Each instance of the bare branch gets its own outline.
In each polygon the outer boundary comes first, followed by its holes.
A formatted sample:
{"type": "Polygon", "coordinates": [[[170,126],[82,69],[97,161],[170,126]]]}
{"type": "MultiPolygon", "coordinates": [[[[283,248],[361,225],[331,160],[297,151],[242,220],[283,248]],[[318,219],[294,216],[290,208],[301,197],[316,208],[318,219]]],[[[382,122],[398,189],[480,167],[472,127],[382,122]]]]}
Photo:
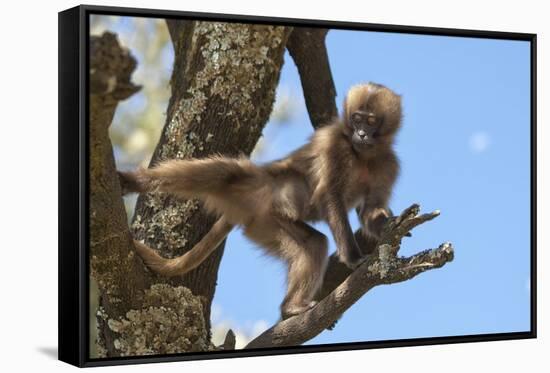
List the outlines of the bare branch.
{"type": "Polygon", "coordinates": [[[430,214],[418,215],[419,205],[414,205],[407,209],[398,217],[391,220],[386,226],[381,242],[377,247],[373,255],[368,256],[366,260],[325,298],[309,311],[280,322],[269,329],[248,344],[245,348],[262,348],[299,345],[314,337],[330,326],[350,307],[367,292],[375,286],[406,281],[427,270],[438,268],[453,260],[454,252],[451,243],[445,243],[434,249],[424,251],[407,258],[400,258],[396,256],[401,240],[412,228],[432,219],[440,214],[436,212],[430,214]]]}
{"type": "Polygon", "coordinates": [[[325,42],[325,38],[328,30],[319,28],[301,28],[294,28],[290,36],[287,44],[287,48],[295,63],[298,69],[303,90],[304,96],[310,119],[314,128],[318,128],[323,125],[330,123],[338,114],[335,102],[336,92],[330,68],[325,42]]]}
{"type": "MultiPolygon", "coordinates": [[[[380,242],[392,245],[397,253],[402,238],[410,236],[410,232],[413,228],[438,216],[439,212],[437,210],[431,213],[419,215],[419,206],[414,204],[404,210],[401,214],[390,221],[385,228],[380,242]]],[[[353,271],[341,262],[335,252],[329,259],[322,286],[314,299],[318,301],[323,299],[327,296],[349,276],[353,271]]],[[[359,228],[355,233],[355,237],[364,255],[376,255],[378,242],[370,238],[365,237],[359,228]]]]}

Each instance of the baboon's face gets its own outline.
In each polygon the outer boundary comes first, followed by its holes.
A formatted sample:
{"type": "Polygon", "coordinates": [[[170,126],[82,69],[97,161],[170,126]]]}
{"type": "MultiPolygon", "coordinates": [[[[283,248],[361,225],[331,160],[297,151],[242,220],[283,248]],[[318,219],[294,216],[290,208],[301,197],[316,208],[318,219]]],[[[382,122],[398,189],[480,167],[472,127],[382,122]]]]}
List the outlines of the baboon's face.
{"type": "Polygon", "coordinates": [[[401,106],[400,97],[386,87],[376,84],[371,83],[353,87],[349,92],[345,104],[345,122],[347,127],[351,129],[350,134],[352,143],[356,151],[367,151],[379,144],[389,144],[393,141],[393,137],[400,126],[401,116],[401,106]]]}

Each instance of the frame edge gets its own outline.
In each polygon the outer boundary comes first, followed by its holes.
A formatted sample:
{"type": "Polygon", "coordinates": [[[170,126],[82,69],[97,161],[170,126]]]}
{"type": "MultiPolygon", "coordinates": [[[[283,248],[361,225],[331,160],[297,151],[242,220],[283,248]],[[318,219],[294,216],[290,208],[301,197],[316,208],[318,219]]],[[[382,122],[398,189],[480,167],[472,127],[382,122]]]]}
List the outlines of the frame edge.
{"type": "Polygon", "coordinates": [[[58,359],[71,365],[83,366],[83,354],[81,341],[82,331],[80,326],[82,293],[80,289],[81,270],[79,260],[81,254],[80,235],[80,203],[80,169],[79,158],[74,156],[81,152],[79,137],[81,123],[80,118],[80,80],[81,66],[80,41],[81,7],[74,7],[58,13],[58,178],[58,322],[58,359]]]}
{"type": "Polygon", "coordinates": [[[536,79],[536,48],[537,34],[495,31],[487,31],[415,26],[399,26],[388,24],[376,24],[323,20],[313,20],[229,14],[191,12],[175,10],[140,9],[135,8],[84,5],[59,12],[59,209],[59,360],[81,367],[105,366],[159,362],[163,362],[303,353],[429,345],[537,338],[536,319],[536,121],[536,100],[537,96],[536,79]],[[152,14],[157,17],[197,17],[213,21],[223,19],[235,22],[276,23],[289,23],[315,27],[321,24],[335,28],[369,28],[373,31],[382,32],[386,31],[421,34],[434,34],[450,36],[490,38],[527,41],[531,43],[531,105],[532,145],[531,150],[532,226],[531,321],[531,330],[527,332],[488,334],[476,336],[459,336],[397,341],[384,341],[381,346],[376,343],[340,346],[336,345],[318,346],[302,349],[300,345],[289,349],[256,351],[204,356],[174,354],[167,356],[135,357],[116,359],[87,359],[86,340],[86,329],[87,311],[84,307],[87,295],[81,276],[87,269],[82,266],[82,255],[86,255],[85,246],[81,241],[85,235],[81,228],[87,229],[80,215],[87,213],[85,206],[80,204],[83,198],[81,194],[85,187],[82,173],[86,171],[82,160],[74,156],[75,152],[81,157],[85,152],[83,140],[86,116],[81,95],[88,95],[84,90],[84,77],[87,72],[84,67],[86,33],[82,34],[87,12],[108,14],[112,12],[136,16],[146,16],[152,14]]]}

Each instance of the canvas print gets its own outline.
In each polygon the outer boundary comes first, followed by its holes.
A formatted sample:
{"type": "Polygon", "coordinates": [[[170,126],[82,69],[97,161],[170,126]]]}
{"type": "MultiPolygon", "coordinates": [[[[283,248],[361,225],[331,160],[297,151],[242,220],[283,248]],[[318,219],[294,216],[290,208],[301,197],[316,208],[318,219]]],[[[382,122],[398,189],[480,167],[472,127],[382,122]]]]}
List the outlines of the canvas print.
{"type": "Polygon", "coordinates": [[[89,165],[88,358],[93,359],[287,349],[299,346],[304,351],[316,346],[351,346],[360,343],[527,332],[531,330],[531,46],[529,41],[281,24],[100,14],[88,15],[88,161],[89,165]]]}

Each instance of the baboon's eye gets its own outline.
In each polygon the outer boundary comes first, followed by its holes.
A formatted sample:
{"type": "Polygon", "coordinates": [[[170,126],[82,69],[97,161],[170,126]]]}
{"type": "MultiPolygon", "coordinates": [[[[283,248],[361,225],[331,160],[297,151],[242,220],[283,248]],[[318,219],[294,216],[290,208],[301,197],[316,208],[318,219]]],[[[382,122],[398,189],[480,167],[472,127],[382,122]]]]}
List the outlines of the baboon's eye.
{"type": "Polygon", "coordinates": [[[375,125],[376,123],[376,117],[372,116],[369,116],[367,119],[367,123],[370,125],[375,125]]]}
{"type": "Polygon", "coordinates": [[[361,122],[361,121],[363,117],[360,113],[355,113],[353,114],[352,115],[352,120],[354,123],[358,123],[361,122]]]}

